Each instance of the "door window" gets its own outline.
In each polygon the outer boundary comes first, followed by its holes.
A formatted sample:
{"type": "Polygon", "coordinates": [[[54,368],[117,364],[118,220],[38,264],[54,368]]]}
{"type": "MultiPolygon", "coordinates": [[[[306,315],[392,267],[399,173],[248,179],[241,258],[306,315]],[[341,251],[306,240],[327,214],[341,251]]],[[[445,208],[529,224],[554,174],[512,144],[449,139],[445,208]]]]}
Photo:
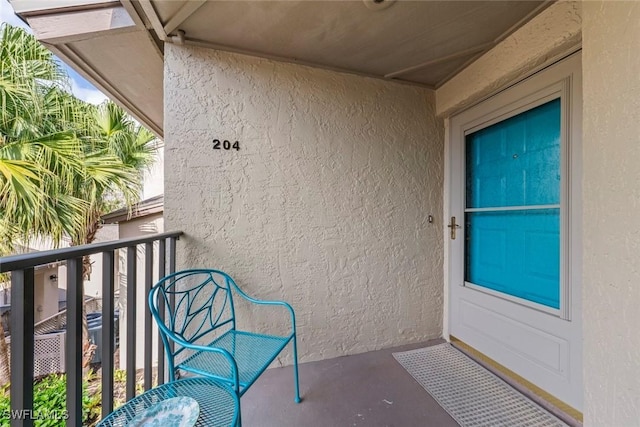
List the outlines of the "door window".
{"type": "Polygon", "coordinates": [[[557,309],[560,307],[560,255],[561,145],[561,102],[559,98],[465,136],[466,163],[465,244],[465,282],[557,309]]]}

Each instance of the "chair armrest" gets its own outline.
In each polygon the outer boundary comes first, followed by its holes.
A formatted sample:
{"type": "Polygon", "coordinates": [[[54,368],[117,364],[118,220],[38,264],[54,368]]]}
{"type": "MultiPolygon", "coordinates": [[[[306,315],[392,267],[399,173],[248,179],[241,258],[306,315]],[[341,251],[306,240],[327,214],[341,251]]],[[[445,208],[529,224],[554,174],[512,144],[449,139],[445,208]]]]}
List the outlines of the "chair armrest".
{"type": "Polygon", "coordinates": [[[226,350],[222,348],[211,346],[207,346],[196,344],[189,343],[180,339],[176,337],[171,338],[177,343],[184,348],[197,351],[201,351],[220,354],[226,359],[229,364],[231,368],[232,378],[234,384],[234,388],[237,393],[241,392],[240,391],[239,376],[238,371],[238,367],[236,362],[232,355],[226,350]]]}
{"type": "Polygon", "coordinates": [[[293,307],[288,303],[284,301],[272,300],[260,300],[249,296],[243,291],[232,281],[233,287],[241,297],[250,302],[259,305],[265,305],[284,306],[289,311],[291,318],[292,330],[292,334],[295,334],[296,328],[295,313],[293,307]]]}

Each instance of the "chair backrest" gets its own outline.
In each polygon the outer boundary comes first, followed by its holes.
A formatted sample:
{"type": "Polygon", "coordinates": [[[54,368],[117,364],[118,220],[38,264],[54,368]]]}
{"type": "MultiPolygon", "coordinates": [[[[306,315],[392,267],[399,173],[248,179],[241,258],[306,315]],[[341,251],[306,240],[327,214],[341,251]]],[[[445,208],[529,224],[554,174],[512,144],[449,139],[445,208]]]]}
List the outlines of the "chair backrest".
{"type": "Polygon", "coordinates": [[[168,339],[181,345],[172,352],[173,357],[184,350],[184,344],[194,344],[200,339],[208,335],[213,335],[219,328],[235,329],[235,311],[233,301],[232,288],[235,284],[229,275],[219,270],[204,269],[182,270],[163,278],[152,288],[148,298],[151,311],[159,327],[166,351],[170,354],[168,339]]]}

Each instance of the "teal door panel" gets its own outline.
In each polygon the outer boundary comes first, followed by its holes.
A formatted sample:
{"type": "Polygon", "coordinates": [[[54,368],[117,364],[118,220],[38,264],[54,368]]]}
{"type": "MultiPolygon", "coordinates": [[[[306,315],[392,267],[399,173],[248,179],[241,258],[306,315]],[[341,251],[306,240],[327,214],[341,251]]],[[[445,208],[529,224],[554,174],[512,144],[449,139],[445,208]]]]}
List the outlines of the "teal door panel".
{"type": "Polygon", "coordinates": [[[560,204],[560,99],[545,104],[469,135],[466,140],[466,208],[474,208],[560,204]]]}
{"type": "Polygon", "coordinates": [[[551,307],[559,309],[560,224],[559,209],[532,210],[496,212],[480,212],[468,213],[466,217],[466,251],[469,255],[466,260],[465,280],[471,283],[551,307]]]}
{"type": "Polygon", "coordinates": [[[557,99],[466,136],[465,278],[467,282],[557,309],[560,305],[560,209],[561,101],[557,99]]]}

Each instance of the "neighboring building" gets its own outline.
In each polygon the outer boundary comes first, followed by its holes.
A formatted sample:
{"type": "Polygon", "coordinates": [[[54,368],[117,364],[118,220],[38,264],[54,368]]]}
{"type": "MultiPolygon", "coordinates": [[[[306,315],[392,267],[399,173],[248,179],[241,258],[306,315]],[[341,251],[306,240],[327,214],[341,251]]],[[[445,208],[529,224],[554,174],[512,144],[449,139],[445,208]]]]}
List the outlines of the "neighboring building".
{"type": "MultiPolygon", "coordinates": [[[[103,223],[118,226],[119,239],[142,237],[147,234],[156,234],[164,231],[163,206],[164,196],[160,195],[142,201],[133,206],[131,210],[124,208],[115,211],[103,216],[103,223]]],[[[118,305],[120,316],[120,355],[126,354],[126,339],[121,338],[126,336],[127,319],[126,315],[127,299],[127,255],[125,250],[119,250],[117,258],[116,269],[118,305]]],[[[137,291],[136,298],[137,304],[136,333],[138,337],[144,336],[144,309],[147,302],[144,290],[144,275],[145,249],[141,246],[137,251],[137,291]]],[[[138,340],[138,347],[136,351],[136,363],[139,368],[143,367],[143,353],[142,340],[138,340]]],[[[158,279],[158,259],[154,257],[153,270],[154,284],[158,279]]],[[[157,357],[156,333],[154,333],[153,358],[157,357]]],[[[125,357],[121,356],[119,359],[121,364],[120,368],[124,369],[125,357]]]]}
{"type": "MultiPolygon", "coordinates": [[[[635,209],[640,200],[640,54],[640,2],[604,1],[446,1],[245,2],[189,1],[13,0],[12,4],[42,42],[165,140],[164,214],[166,230],[183,230],[176,267],[216,267],[230,272],[250,295],[288,300],[297,308],[300,359],[311,361],[441,337],[460,340],[562,401],[589,426],[636,426],[640,417],[640,309],[639,223],[635,209]]],[[[251,327],[283,326],[285,321],[245,312],[251,327]]]]}
{"type": "MultiPolygon", "coordinates": [[[[91,268],[91,273],[88,279],[84,280],[84,296],[100,298],[102,297],[102,289],[101,274],[103,261],[101,255],[90,256],[91,268]]],[[[115,226],[106,224],[101,227],[96,234],[95,243],[116,240],[119,238],[118,233],[118,228],[115,226]]],[[[60,267],[58,275],[58,287],[61,289],[66,291],[67,276],[66,269],[64,265],[60,267]]],[[[51,249],[51,246],[45,247],[40,250],[51,249]]],[[[69,246],[67,244],[62,247],[69,246]]]]}
{"type": "MultiPolygon", "coordinates": [[[[64,295],[59,292],[58,288],[61,272],[64,278],[64,272],[65,268],[63,263],[52,263],[47,265],[43,265],[35,268],[34,310],[34,318],[35,324],[58,313],[60,305],[64,305],[64,295]]],[[[6,333],[10,332],[8,317],[11,307],[11,290],[10,283],[0,284],[0,313],[6,333]]],[[[32,241],[27,244],[17,245],[16,249],[16,253],[38,252],[47,242],[40,241],[32,241]]]]}
{"type": "Polygon", "coordinates": [[[141,200],[146,200],[151,199],[157,196],[162,196],[164,192],[164,144],[160,142],[157,147],[156,155],[153,164],[149,170],[145,171],[143,178],[143,188],[141,196],[141,200]]]}
{"type": "Polygon", "coordinates": [[[111,212],[103,216],[102,220],[104,224],[117,225],[119,238],[137,237],[142,232],[160,232],[162,229],[162,217],[164,206],[164,196],[161,194],[136,203],[131,209],[125,207],[111,212]]]}
{"type": "Polygon", "coordinates": [[[57,264],[53,264],[42,268],[36,268],[35,275],[35,283],[36,287],[34,292],[35,304],[35,308],[34,319],[36,323],[54,315],[58,312],[60,303],[58,286],[59,274],[61,266],[57,264]]]}

